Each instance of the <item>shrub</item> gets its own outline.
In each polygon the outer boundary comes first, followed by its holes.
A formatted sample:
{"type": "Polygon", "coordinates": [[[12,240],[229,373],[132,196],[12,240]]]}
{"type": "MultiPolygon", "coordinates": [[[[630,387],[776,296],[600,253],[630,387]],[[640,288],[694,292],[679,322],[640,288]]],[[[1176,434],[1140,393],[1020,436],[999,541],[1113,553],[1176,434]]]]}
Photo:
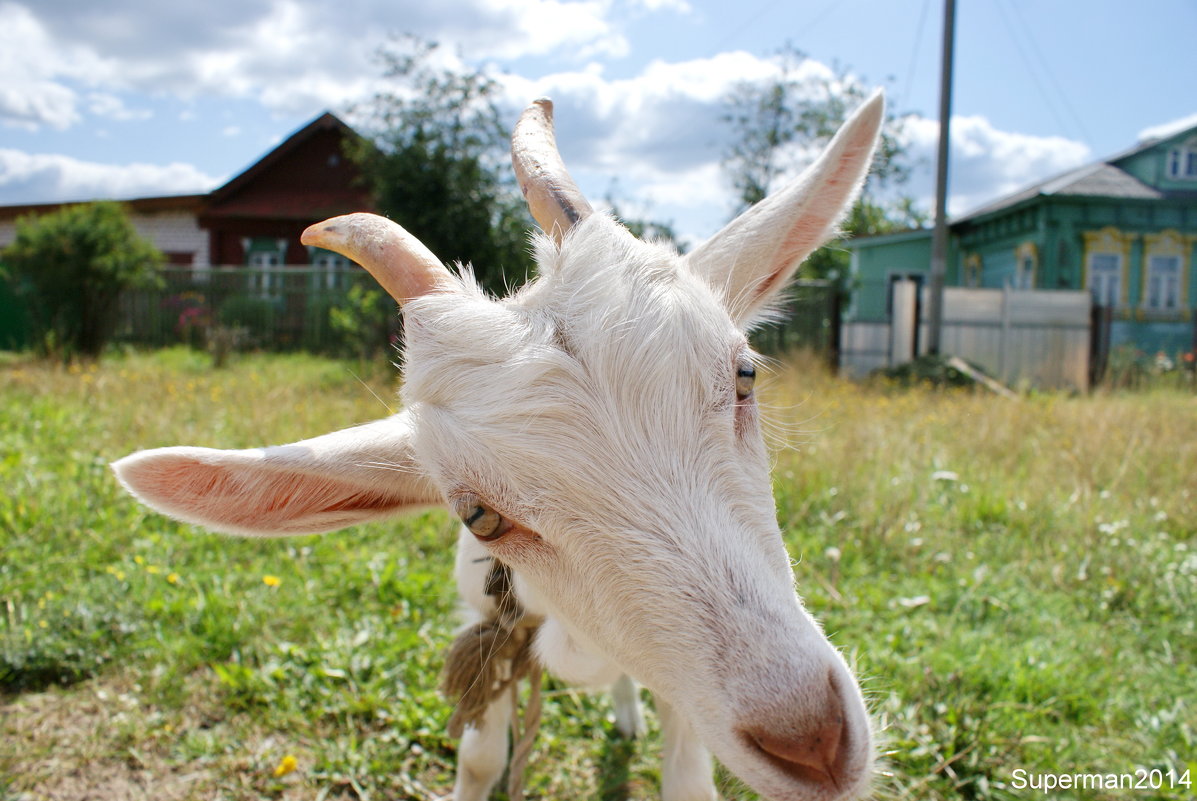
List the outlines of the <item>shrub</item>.
{"type": "Polygon", "coordinates": [[[220,324],[227,327],[244,329],[256,344],[269,343],[275,338],[277,309],[275,302],[267,298],[244,295],[236,295],[227,299],[220,307],[217,317],[220,324]]]}
{"type": "Polygon", "coordinates": [[[160,251],[136,233],[123,208],[114,202],[73,205],[52,213],[18,219],[14,241],[2,255],[26,302],[33,323],[35,340],[44,352],[71,356],[97,357],[114,331],[119,295],[126,289],[159,287],[161,280],[157,270],[164,260],[160,251]]]}
{"type": "Polygon", "coordinates": [[[368,361],[374,358],[390,344],[390,333],[392,321],[397,319],[394,303],[384,296],[381,291],[356,284],[348,292],[344,303],[329,309],[329,320],[331,328],[349,352],[362,361],[368,361]]]}

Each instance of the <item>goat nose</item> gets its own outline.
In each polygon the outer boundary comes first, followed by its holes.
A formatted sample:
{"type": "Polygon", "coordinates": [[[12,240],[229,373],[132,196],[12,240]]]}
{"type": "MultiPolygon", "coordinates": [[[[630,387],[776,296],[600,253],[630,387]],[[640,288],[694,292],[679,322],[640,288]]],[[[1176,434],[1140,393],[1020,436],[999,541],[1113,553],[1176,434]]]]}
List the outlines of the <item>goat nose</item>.
{"type": "Polygon", "coordinates": [[[767,712],[744,719],[745,725],[738,732],[743,743],[779,771],[792,779],[821,787],[826,791],[835,792],[854,783],[859,760],[853,758],[854,740],[848,705],[850,701],[844,694],[841,682],[831,671],[824,686],[805,686],[802,701],[797,700],[788,710],[775,706],[767,712]]]}
{"type": "Polygon", "coordinates": [[[760,729],[741,729],[742,736],[766,757],[769,762],[788,776],[806,782],[838,788],[840,784],[839,767],[837,762],[843,730],[842,718],[828,722],[816,729],[797,734],[781,735],[760,729]]]}

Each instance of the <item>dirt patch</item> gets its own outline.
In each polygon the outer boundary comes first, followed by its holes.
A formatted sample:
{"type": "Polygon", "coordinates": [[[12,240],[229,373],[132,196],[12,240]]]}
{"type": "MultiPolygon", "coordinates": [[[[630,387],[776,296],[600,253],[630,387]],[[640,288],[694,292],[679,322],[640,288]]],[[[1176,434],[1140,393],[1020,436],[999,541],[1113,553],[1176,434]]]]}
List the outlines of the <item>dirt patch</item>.
{"type": "MultiPolygon", "coordinates": [[[[166,711],[146,702],[138,687],[109,678],[92,680],[68,689],[58,689],[0,700],[0,797],[23,801],[109,801],[209,799],[297,799],[312,796],[312,788],[303,783],[300,772],[276,778],[273,770],[290,750],[271,736],[246,731],[234,722],[223,720],[209,688],[197,679],[187,698],[196,700],[185,709],[166,711]]],[[[300,766],[305,754],[297,753],[300,766]]]]}

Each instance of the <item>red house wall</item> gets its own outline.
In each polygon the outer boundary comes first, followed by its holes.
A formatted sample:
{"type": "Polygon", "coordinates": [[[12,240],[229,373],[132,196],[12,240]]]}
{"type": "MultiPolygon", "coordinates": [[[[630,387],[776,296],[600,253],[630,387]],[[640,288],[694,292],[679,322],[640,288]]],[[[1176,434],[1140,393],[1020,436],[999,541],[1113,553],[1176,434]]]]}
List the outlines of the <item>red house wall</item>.
{"type": "Polygon", "coordinates": [[[210,203],[201,216],[200,224],[209,231],[212,264],[240,265],[246,262],[243,239],[264,237],[288,240],[285,262],[289,264],[307,264],[308,251],[299,241],[300,234],[308,225],[339,214],[372,210],[369,194],[362,186],[357,168],[344,154],[346,138],[352,135],[342,124],[327,116],[314,123],[213,194],[210,203]]]}

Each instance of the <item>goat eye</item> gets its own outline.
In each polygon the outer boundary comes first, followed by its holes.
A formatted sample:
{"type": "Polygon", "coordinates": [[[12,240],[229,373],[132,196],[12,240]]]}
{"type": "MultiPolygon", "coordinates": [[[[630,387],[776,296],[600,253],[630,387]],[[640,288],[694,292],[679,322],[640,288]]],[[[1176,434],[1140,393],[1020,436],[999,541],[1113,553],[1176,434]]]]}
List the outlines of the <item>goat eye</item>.
{"type": "Polygon", "coordinates": [[[498,512],[475,496],[470,495],[461,497],[454,502],[454,510],[473,535],[483,540],[494,540],[499,538],[505,531],[504,519],[498,512]]]}
{"type": "Polygon", "coordinates": [[[754,366],[749,362],[745,361],[740,363],[737,368],[735,384],[737,397],[740,400],[745,400],[750,396],[753,391],[756,374],[754,366]]]}

